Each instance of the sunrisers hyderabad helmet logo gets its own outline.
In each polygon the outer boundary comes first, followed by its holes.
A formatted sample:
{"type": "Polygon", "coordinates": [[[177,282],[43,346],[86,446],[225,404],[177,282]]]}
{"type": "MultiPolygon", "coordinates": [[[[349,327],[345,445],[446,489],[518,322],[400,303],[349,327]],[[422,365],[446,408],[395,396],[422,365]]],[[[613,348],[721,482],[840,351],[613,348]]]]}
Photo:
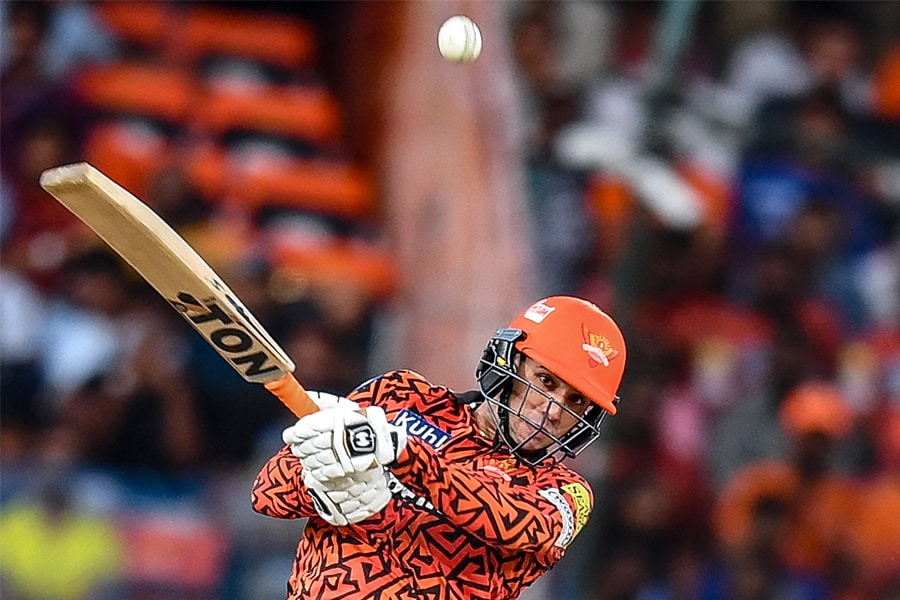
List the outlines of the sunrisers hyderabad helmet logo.
{"type": "Polygon", "coordinates": [[[584,342],[581,348],[587,353],[590,367],[594,367],[601,363],[605,366],[609,366],[610,361],[619,355],[619,351],[613,348],[608,339],[604,336],[590,332],[582,323],[582,333],[584,342]]]}

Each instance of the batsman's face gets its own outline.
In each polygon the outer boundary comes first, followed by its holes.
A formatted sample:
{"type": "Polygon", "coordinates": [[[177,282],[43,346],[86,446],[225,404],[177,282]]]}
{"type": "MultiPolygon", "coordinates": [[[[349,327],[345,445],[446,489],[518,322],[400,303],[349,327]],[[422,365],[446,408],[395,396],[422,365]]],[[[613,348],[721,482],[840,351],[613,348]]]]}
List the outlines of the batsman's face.
{"type": "Polygon", "coordinates": [[[510,434],[516,444],[521,444],[524,451],[535,451],[545,448],[562,436],[572,428],[590,405],[590,400],[580,392],[534,360],[525,356],[518,371],[521,380],[515,380],[509,402],[510,411],[509,422],[510,434]]]}

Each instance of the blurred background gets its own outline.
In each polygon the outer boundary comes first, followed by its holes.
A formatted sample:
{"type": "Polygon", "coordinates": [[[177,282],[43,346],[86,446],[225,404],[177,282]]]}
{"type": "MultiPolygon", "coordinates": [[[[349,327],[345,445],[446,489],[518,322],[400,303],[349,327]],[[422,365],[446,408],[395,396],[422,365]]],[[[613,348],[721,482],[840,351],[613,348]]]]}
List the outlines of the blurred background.
{"type": "Polygon", "coordinates": [[[889,1],[519,1],[501,2],[155,2],[2,1],[0,235],[0,594],[5,599],[282,599],[302,522],[275,521],[251,513],[248,495],[254,476],[294,419],[260,387],[245,383],[136,275],[37,185],[42,169],[88,160],[151,205],[211,263],[297,363],[297,376],[308,388],[342,393],[387,368],[410,368],[462,392],[474,386],[474,368],[487,339],[534,299],[559,293],[584,295],[617,318],[630,352],[618,414],[574,466],[593,483],[597,508],[561,563],[525,594],[526,600],[900,599],[900,3],[889,1]],[[467,13],[481,26],[485,47],[478,61],[461,67],[440,59],[435,36],[444,18],[467,13]]]}

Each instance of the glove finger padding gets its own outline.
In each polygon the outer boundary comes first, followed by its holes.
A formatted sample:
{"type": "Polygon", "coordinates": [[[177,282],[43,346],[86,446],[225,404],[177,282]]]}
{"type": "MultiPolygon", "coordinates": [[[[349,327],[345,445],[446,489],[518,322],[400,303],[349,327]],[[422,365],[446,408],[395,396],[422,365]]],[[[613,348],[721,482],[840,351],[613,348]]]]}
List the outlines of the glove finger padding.
{"type": "Polygon", "coordinates": [[[350,524],[360,522],[382,511],[391,499],[391,493],[388,486],[388,473],[379,467],[360,474],[367,480],[363,486],[355,485],[348,490],[351,494],[350,498],[340,501],[338,505],[342,513],[350,524]]]}
{"type": "Polygon", "coordinates": [[[329,416],[327,411],[321,411],[298,421],[295,425],[284,430],[282,437],[284,442],[289,446],[292,453],[299,458],[304,468],[320,480],[324,480],[343,477],[347,474],[340,464],[332,447],[333,434],[332,429],[332,420],[329,416]]]}
{"type": "Polygon", "coordinates": [[[390,500],[391,494],[389,489],[387,472],[379,465],[367,471],[323,482],[311,476],[308,471],[304,471],[303,480],[313,500],[317,513],[331,525],[342,526],[359,522],[383,510],[390,500]]]}
{"type": "Polygon", "coordinates": [[[332,414],[333,410],[338,409],[359,412],[361,409],[358,404],[345,398],[324,392],[310,391],[308,394],[320,410],[301,419],[294,425],[285,429],[282,435],[284,443],[288,445],[297,444],[309,438],[326,431],[330,432],[330,417],[326,416],[332,414]]]}
{"type": "MultiPolygon", "coordinates": [[[[318,437],[322,434],[327,434],[328,438],[332,434],[335,414],[347,410],[355,411],[360,410],[358,406],[354,404],[354,408],[346,407],[324,409],[303,417],[294,424],[283,431],[282,438],[286,445],[299,445],[308,440],[318,437]]],[[[323,442],[320,438],[316,443],[321,450],[323,442]]],[[[331,442],[329,438],[328,444],[330,446],[331,442]]]]}
{"type": "Polygon", "coordinates": [[[317,513],[327,522],[332,525],[339,526],[347,525],[349,522],[345,516],[341,513],[340,509],[336,503],[332,501],[327,492],[320,482],[311,476],[309,471],[304,470],[302,475],[303,481],[312,500],[317,513]]]}
{"type": "Polygon", "coordinates": [[[305,470],[310,471],[312,477],[320,481],[324,481],[366,471],[376,464],[387,466],[396,461],[406,444],[406,430],[388,423],[384,410],[376,406],[359,409],[357,405],[349,401],[345,404],[322,410],[301,419],[293,426],[284,430],[282,437],[285,443],[289,445],[292,453],[299,458],[305,470]]]}
{"type": "Polygon", "coordinates": [[[349,406],[339,406],[334,408],[322,410],[300,419],[295,425],[284,430],[282,437],[284,442],[289,445],[292,453],[300,459],[305,471],[309,471],[313,477],[321,481],[342,477],[352,473],[362,472],[377,464],[374,455],[374,437],[364,415],[356,410],[351,410],[349,406]]]}

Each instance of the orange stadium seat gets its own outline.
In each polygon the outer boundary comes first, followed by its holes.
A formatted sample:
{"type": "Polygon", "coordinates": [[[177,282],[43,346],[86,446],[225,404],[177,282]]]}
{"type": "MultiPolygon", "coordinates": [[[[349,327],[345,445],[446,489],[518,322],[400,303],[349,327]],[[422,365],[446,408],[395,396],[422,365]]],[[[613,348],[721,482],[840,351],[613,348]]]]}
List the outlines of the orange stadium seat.
{"type": "Polygon", "coordinates": [[[880,58],[876,66],[873,81],[874,108],[877,115],[888,120],[900,120],[900,42],[898,42],[880,58]]]}
{"type": "Polygon", "coordinates": [[[225,152],[220,148],[209,146],[196,146],[186,153],[183,165],[186,173],[201,195],[214,203],[222,203],[230,200],[230,193],[227,199],[225,195],[228,174],[225,152]]]}
{"type": "Polygon", "coordinates": [[[85,159],[121,185],[139,197],[145,198],[155,175],[160,171],[171,154],[171,142],[163,136],[135,128],[125,123],[108,122],[96,125],[89,131],[84,147],[85,159]]]}
{"type": "Polygon", "coordinates": [[[76,92],[86,103],[105,113],[141,116],[181,125],[188,119],[197,89],[196,82],[191,74],[180,69],[135,63],[118,63],[90,68],[78,74],[74,85],[76,92]]]}
{"type": "Polygon", "coordinates": [[[214,133],[220,136],[231,131],[252,131],[307,141],[312,144],[333,145],[339,141],[342,129],[342,117],[339,105],[334,97],[326,88],[317,86],[295,86],[287,88],[268,88],[264,90],[245,92],[226,89],[210,90],[205,100],[199,123],[206,126],[214,133]]]}
{"type": "Polygon", "coordinates": [[[136,1],[122,2],[99,2],[92,4],[103,23],[107,25],[114,35],[126,44],[150,50],[159,50],[164,42],[170,22],[170,4],[163,2],[136,1]]]}
{"type": "Polygon", "coordinates": [[[287,165],[277,165],[270,169],[251,170],[239,183],[241,197],[254,206],[271,205],[315,211],[355,220],[370,217],[375,209],[373,183],[361,170],[350,164],[336,164],[297,160],[287,165]]]}
{"type": "Polygon", "coordinates": [[[214,590],[224,576],[228,550],[228,541],[222,530],[209,520],[188,515],[172,514],[136,514],[125,517],[121,527],[127,550],[124,562],[126,583],[155,588],[207,594],[214,590]]]}
{"type": "Polygon", "coordinates": [[[377,207],[373,180],[352,164],[298,159],[267,160],[264,156],[257,160],[235,157],[229,158],[229,153],[219,148],[201,147],[193,150],[186,160],[186,170],[203,195],[215,202],[228,201],[238,203],[252,212],[264,206],[295,208],[353,220],[363,220],[373,216],[377,207]]]}
{"type": "Polygon", "coordinates": [[[249,14],[237,11],[208,7],[195,7],[186,14],[179,39],[181,50],[187,60],[195,63],[209,56],[230,56],[259,61],[263,63],[293,70],[311,66],[315,59],[317,41],[313,29],[302,20],[282,15],[249,14]]]}
{"type": "Polygon", "coordinates": [[[391,254],[382,249],[368,245],[348,243],[336,243],[318,247],[313,247],[275,242],[270,250],[269,257],[277,277],[282,277],[288,280],[297,279],[307,279],[313,283],[325,287],[341,287],[349,284],[357,286],[374,299],[382,299],[390,296],[396,288],[397,278],[395,259],[391,254]]]}

